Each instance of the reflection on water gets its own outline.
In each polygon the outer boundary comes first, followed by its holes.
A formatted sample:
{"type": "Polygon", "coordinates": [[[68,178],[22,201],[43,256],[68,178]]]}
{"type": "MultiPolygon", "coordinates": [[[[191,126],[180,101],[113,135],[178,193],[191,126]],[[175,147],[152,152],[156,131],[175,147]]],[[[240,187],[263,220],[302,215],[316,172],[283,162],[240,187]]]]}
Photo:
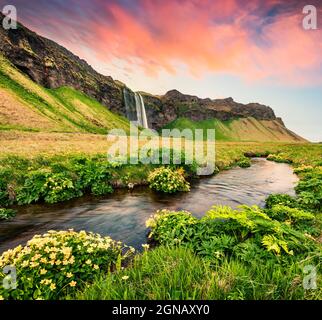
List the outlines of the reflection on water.
{"type": "Polygon", "coordinates": [[[235,208],[241,204],[251,205],[255,204],[263,206],[265,198],[272,193],[286,193],[294,196],[294,186],[298,179],[293,173],[291,167],[285,164],[279,164],[261,159],[254,159],[252,167],[246,169],[236,168],[222,172],[215,176],[208,178],[203,178],[192,186],[191,192],[178,194],[169,196],[157,194],[144,187],[135,189],[131,192],[126,190],[118,190],[112,195],[102,198],[85,197],[62,204],[52,205],[33,205],[19,208],[17,216],[9,222],[0,222],[0,253],[19,244],[23,244],[34,235],[42,233],[52,229],[56,230],[73,228],[78,231],[84,230],[111,236],[114,240],[120,240],[139,249],[142,243],[146,243],[146,231],[145,223],[146,219],[157,210],[165,208],[177,210],[185,209],[200,217],[214,204],[227,205],[235,208]]]}

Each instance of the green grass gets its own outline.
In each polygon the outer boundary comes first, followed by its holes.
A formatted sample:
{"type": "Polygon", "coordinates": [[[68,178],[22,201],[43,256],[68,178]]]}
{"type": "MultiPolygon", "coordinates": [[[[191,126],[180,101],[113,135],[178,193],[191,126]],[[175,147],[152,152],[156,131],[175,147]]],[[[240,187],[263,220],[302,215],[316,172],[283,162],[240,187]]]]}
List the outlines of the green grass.
{"type": "Polygon", "coordinates": [[[322,300],[321,251],[321,228],[322,224],[321,205],[322,201],[321,156],[321,145],[295,145],[281,147],[276,151],[278,162],[291,162],[301,180],[296,189],[298,197],[279,195],[269,196],[266,209],[252,208],[245,208],[239,213],[228,208],[213,208],[203,219],[197,219],[183,212],[161,214],[147,223],[152,229],[152,237],[160,247],[136,256],[132,264],[125,269],[104,275],[97,279],[75,297],[79,299],[131,299],[135,300],[146,299],[164,299],[243,300],[247,299],[262,300],[322,300]],[[304,271],[305,266],[314,266],[316,270],[316,289],[304,289],[303,282],[307,275],[304,271]]]}
{"type": "Polygon", "coordinates": [[[212,273],[207,264],[189,250],[184,248],[173,248],[159,247],[153,251],[137,256],[134,261],[132,266],[116,273],[109,274],[104,278],[99,279],[84,292],[79,294],[78,299],[100,300],[105,299],[109,300],[114,299],[127,299],[131,300],[138,299],[200,299],[208,297],[211,290],[212,278],[212,273]]]}
{"type": "Polygon", "coordinates": [[[246,264],[236,260],[223,259],[222,261],[211,264],[197,256],[189,248],[162,246],[137,256],[132,264],[123,270],[103,276],[97,279],[84,290],[77,295],[75,299],[86,300],[152,300],[160,299],[165,300],[183,300],[187,299],[206,300],[242,300],[247,299],[262,300],[270,300],[281,299],[285,300],[298,299],[317,299],[322,296],[320,290],[304,291],[302,284],[303,273],[301,265],[295,263],[287,266],[278,265],[269,261],[263,264],[246,264]]]}
{"type": "Polygon", "coordinates": [[[183,130],[187,128],[191,129],[192,130],[201,129],[205,130],[210,129],[216,129],[216,140],[225,141],[234,141],[233,137],[224,132],[223,127],[228,127],[232,120],[226,121],[221,121],[217,119],[211,119],[198,122],[195,122],[187,118],[178,118],[164,127],[164,129],[176,129],[183,130]]]}
{"type": "MultiPolygon", "coordinates": [[[[0,87],[13,94],[15,98],[26,105],[38,114],[39,119],[45,119],[50,121],[55,132],[85,132],[99,134],[106,134],[108,130],[118,128],[129,132],[129,121],[123,117],[114,114],[105,107],[95,100],[78,91],[71,88],[64,87],[52,90],[44,88],[34,82],[14,67],[4,58],[0,56],[0,87]]],[[[30,127],[30,123],[18,126],[13,124],[9,125],[0,123],[0,130],[12,130],[33,131],[37,129],[30,127]]]]}
{"type": "MultiPolygon", "coordinates": [[[[163,129],[176,129],[183,130],[188,128],[192,130],[201,129],[205,131],[208,129],[216,129],[216,140],[219,141],[272,141],[270,142],[277,141],[301,141],[301,138],[297,139],[284,127],[274,120],[269,121],[259,120],[251,117],[247,118],[239,118],[223,121],[216,119],[210,119],[199,121],[193,121],[187,118],[181,117],[166,125],[163,129]]],[[[204,134],[204,139],[206,139],[206,131],[204,134]]]]}

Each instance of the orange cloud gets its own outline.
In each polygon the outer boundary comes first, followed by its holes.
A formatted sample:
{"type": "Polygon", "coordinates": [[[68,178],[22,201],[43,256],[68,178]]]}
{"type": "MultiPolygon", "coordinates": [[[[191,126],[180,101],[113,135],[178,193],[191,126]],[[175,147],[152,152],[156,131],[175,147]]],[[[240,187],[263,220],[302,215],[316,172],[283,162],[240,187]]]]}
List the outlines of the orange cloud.
{"type": "MultiPolygon", "coordinates": [[[[113,23],[103,24],[101,20],[92,22],[91,28],[95,33],[91,46],[95,46],[95,51],[99,59],[106,62],[114,57],[125,60],[128,64],[143,68],[148,75],[156,76],[162,69],[174,74],[180,65],[185,65],[193,75],[197,76],[206,72],[225,72],[239,75],[249,80],[267,79],[292,84],[304,84],[311,81],[321,81],[321,75],[318,69],[321,65],[322,31],[304,31],[301,26],[302,18],[301,11],[288,12],[272,17],[270,22],[267,17],[256,16],[256,9],[260,9],[259,1],[251,2],[243,6],[237,1],[218,2],[205,0],[201,1],[142,1],[142,7],[138,16],[116,4],[104,7],[113,17],[113,23]],[[256,30],[261,30],[257,35],[256,30]]],[[[278,1],[271,1],[271,5],[281,3],[278,1]]]]}
{"type": "MultiPolygon", "coordinates": [[[[180,68],[185,68],[194,76],[210,73],[223,72],[240,76],[249,81],[272,81],[285,84],[305,85],[317,82],[322,84],[322,29],[306,32],[302,27],[302,9],[306,1],[258,0],[249,1],[239,0],[216,1],[212,0],[130,0],[108,1],[94,0],[90,2],[83,0],[71,0],[75,6],[59,2],[62,7],[66,6],[68,10],[59,16],[54,14],[54,6],[49,10],[42,8],[43,14],[36,12],[34,17],[29,17],[32,27],[44,34],[45,27],[49,36],[91,62],[88,50],[96,56],[91,61],[100,61],[104,65],[120,59],[125,69],[141,68],[150,77],[157,77],[159,73],[165,71],[171,74],[177,73],[180,68]],[[74,9],[78,4],[79,10],[74,9]]],[[[44,6],[49,6],[46,1],[41,1],[44,6]]],[[[321,4],[319,16],[322,20],[321,4]]]]}

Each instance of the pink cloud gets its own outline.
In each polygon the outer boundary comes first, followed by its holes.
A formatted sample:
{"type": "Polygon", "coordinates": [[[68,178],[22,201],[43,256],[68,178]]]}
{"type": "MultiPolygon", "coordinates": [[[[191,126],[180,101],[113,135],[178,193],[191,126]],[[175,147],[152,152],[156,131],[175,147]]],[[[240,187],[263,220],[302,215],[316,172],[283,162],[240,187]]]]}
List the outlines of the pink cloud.
{"type": "MultiPolygon", "coordinates": [[[[174,75],[178,71],[178,67],[184,65],[192,75],[197,76],[207,73],[224,72],[240,76],[249,81],[271,81],[293,85],[305,85],[314,82],[322,83],[321,65],[322,61],[322,28],[315,31],[305,31],[302,27],[302,5],[294,5],[295,1],[286,2],[279,0],[262,1],[258,0],[253,1],[231,0],[226,1],[198,0],[183,1],[177,0],[143,0],[136,3],[135,10],[122,5],[117,1],[107,1],[93,0],[96,11],[83,2],[83,12],[88,13],[81,16],[69,9],[62,18],[52,16],[48,13],[44,16],[51,37],[76,53],[86,58],[86,54],[81,48],[88,47],[102,63],[108,64],[116,58],[123,61],[128,69],[142,68],[148,76],[157,77],[162,70],[174,75]],[[277,12],[273,14],[266,14],[275,8],[277,12]]],[[[29,18],[32,26],[41,33],[44,20],[40,17],[37,21],[29,18]]],[[[322,20],[322,11],[319,16],[322,20]]]]}

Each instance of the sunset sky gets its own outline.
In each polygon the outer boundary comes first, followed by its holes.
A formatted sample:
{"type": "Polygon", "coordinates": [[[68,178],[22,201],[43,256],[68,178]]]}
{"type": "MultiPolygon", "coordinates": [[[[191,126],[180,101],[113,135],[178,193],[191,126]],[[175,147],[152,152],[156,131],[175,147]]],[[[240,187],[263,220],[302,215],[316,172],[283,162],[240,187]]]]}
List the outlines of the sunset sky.
{"type": "Polygon", "coordinates": [[[0,0],[0,9],[9,2],[18,8],[18,20],[36,32],[57,42],[84,59],[98,71],[126,83],[130,88],[157,94],[163,94],[167,91],[175,88],[184,93],[193,94],[203,97],[217,98],[232,97],[237,101],[245,103],[258,102],[271,106],[278,116],[282,117],[289,128],[304,137],[313,141],[322,141],[322,2],[318,0],[310,1],[277,0],[259,1],[228,0],[224,1],[208,0],[91,0],[11,0],[0,0]],[[318,30],[306,30],[302,29],[303,7],[307,4],[317,5],[318,11],[318,30]]]}

